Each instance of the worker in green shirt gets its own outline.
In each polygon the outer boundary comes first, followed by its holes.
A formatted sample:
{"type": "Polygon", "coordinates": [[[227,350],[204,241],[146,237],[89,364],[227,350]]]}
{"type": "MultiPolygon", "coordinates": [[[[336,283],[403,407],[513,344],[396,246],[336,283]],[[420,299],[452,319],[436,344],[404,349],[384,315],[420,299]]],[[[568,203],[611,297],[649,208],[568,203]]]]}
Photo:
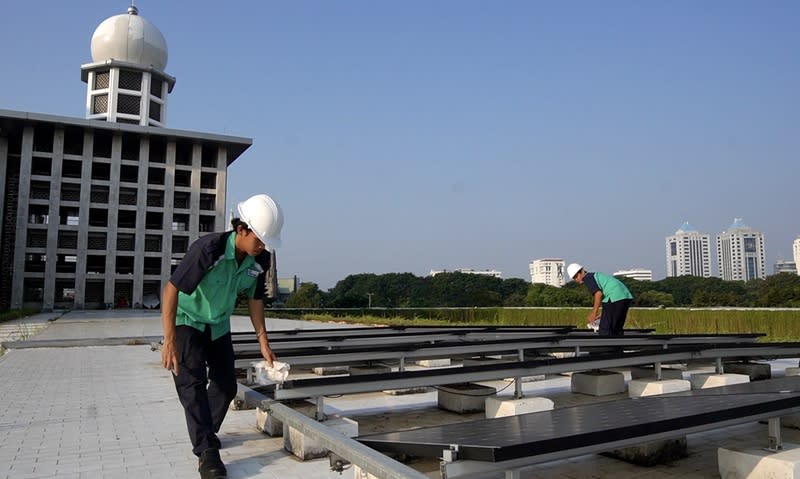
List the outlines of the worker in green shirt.
{"type": "Polygon", "coordinates": [[[195,241],[173,273],[162,294],[162,323],[164,334],[162,353],[162,366],[172,371],[177,392],[184,409],[194,454],[199,458],[199,470],[201,479],[224,479],[228,474],[219,454],[220,442],[217,435],[230,404],[237,392],[230,319],[240,293],[247,295],[249,315],[258,339],[262,356],[270,364],[276,358],[268,343],[264,312],[265,277],[272,261],[274,248],[279,247],[283,215],[277,203],[266,194],[258,194],[238,204],[238,218],[232,219],[232,231],[208,234],[195,241]]]}
{"type": "Polygon", "coordinates": [[[591,324],[599,318],[599,334],[605,336],[623,336],[623,329],[633,296],[625,285],[619,280],[613,276],[597,272],[587,272],[579,263],[572,263],[567,268],[567,275],[578,283],[586,285],[593,297],[592,310],[587,318],[587,323],[591,324]]]}

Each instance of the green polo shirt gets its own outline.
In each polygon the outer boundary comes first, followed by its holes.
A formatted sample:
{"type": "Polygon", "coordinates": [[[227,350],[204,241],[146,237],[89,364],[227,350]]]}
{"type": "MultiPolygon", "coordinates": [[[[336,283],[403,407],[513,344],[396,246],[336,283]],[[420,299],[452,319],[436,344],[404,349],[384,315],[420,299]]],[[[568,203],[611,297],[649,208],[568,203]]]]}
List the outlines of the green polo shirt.
{"type": "Polygon", "coordinates": [[[211,329],[212,341],[230,332],[230,317],[234,310],[239,293],[244,292],[248,298],[260,299],[264,296],[265,272],[268,268],[269,254],[262,253],[256,257],[246,256],[240,265],[236,259],[235,232],[208,234],[195,242],[169,280],[179,289],[176,325],[191,326],[203,332],[208,324],[211,329]]]}
{"type": "Polygon", "coordinates": [[[597,272],[592,273],[585,273],[584,282],[592,295],[598,290],[602,292],[603,296],[602,301],[603,303],[620,301],[626,299],[632,299],[633,297],[627,287],[618,279],[613,276],[597,272]]]}

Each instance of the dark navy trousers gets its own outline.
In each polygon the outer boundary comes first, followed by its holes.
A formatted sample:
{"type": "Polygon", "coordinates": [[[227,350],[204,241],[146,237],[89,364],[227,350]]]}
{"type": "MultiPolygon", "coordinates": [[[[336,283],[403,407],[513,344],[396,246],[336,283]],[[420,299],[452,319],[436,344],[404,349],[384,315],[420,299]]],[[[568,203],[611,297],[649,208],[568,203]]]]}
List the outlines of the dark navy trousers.
{"type": "Polygon", "coordinates": [[[230,403],[237,393],[237,382],[235,374],[233,346],[230,333],[212,341],[209,326],[202,332],[190,326],[176,326],[176,340],[178,353],[179,373],[174,380],[179,399],[184,408],[189,435],[193,446],[193,453],[199,457],[204,450],[212,448],[220,449],[220,442],[216,434],[219,430],[227,412],[230,403]]]}
{"type": "Polygon", "coordinates": [[[627,299],[617,301],[602,303],[602,310],[598,334],[602,336],[621,336],[624,334],[623,330],[629,308],[632,300],[627,299]]]}

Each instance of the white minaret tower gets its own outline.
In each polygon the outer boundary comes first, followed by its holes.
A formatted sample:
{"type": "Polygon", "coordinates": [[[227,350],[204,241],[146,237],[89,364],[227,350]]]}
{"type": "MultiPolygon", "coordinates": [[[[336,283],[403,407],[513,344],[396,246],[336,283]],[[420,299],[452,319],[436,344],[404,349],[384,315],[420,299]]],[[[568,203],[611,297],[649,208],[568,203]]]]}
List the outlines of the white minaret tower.
{"type": "Polygon", "coordinates": [[[86,118],[114,122],[163,127],[166,122],[167,95],[174,87],[175,79],[164,72],[168,57],[166,41],[160,31],[149,21],[138,15],[138,9],[131,4],[126,14],[116,15],[105,20],[96,28],[91,41],[92,63],[81,65],[81,80],[87,83],[86,118]]]}

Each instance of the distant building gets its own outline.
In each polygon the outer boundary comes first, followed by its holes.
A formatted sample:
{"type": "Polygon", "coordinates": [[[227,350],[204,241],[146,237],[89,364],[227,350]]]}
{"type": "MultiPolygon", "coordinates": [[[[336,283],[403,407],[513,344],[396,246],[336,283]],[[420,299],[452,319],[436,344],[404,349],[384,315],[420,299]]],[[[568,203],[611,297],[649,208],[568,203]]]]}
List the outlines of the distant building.
{"type": "Polygon", "coordinates": [[[773,272],[775,274],[782,273],[786,273],[797,274],[797,267],[796,262],[780,259],[775,262],[773,272]]]}
{"type": "Polygon", "coordinates": [[[435,276],[441,273],[451,273],[456,272],[466,274],[471,274],[489,276],[500,278],[502,277],[502,273],[500,271],[492,270],[477,270],[466,268],[459,268],[461,269],[449,270],[444,269],[440,270],[431,270],[429,274],[431,276],[435,276]]]}
{"type": "Polygon", "coordinates": [[[800,237],[799,237],[793,241],[793,258],[796,265],[797,270],[797,274],[800,275],[800,237]]]}
{"type": "Polygon", "coordinates": [[[630,278],[641,281],[652,281],[652,270],[646,269],[632,269],[628,270],[620,270],[613,273],[614,276],[620,276],[630,278]]]}
{"type": "Polygon", "coordinates": [[[708,234],[701,233],[686,221],[672,236],[666,237],[666,265],[667,277],[674,277],[686,275],[705,277],[711,277],[711,263],[710,238],[708,234]]]}
{"type": "Polygon", "coordinates": [[[289,296],[298,290],[299,284],[298,278],[296,275],[289,278],[277,278],[277,284],[278,294],[276,300],[279,304],[285,303],[289,296]]]}
{"type": "Polygon", "coordinates": [[[557,287],[562,287],[565,283],[565,279],[564,275],[565,267],[565,263],[564,259],[558,258],[544,258],[534,260],[529,264],[531,283],[536,284],[545,284],[557,287]]]}
{"type": "MultiPolygon", "coordinates": [[[[161,290],[192,242],[202,234],[226,229],[225,217],[227,168],[252,144],[252,139],[165,128],[168,96],[176,80],[164,72],[168,49],[161,33],[131,5],[127,14],[113,16],[98,25],[91,42],[92,63],[81,66],[81,79],[87,83],[86,119],[0,109],[0,309],[21,308],[157,307],[161,290]]],[[[5,92],[22,96],[25,92],[5,92]]]]}
{"type": "Polygon", "coordinates": [[[739,280],[746,281],[759,278],[763,279],[766,275],[765,247],[763,234],[753,230],[743,222],[741,218],[736,218],[728,230],[721,233],[717,236],[717,254],[720,271],[720,277],[724,280],[739,280]]]}

